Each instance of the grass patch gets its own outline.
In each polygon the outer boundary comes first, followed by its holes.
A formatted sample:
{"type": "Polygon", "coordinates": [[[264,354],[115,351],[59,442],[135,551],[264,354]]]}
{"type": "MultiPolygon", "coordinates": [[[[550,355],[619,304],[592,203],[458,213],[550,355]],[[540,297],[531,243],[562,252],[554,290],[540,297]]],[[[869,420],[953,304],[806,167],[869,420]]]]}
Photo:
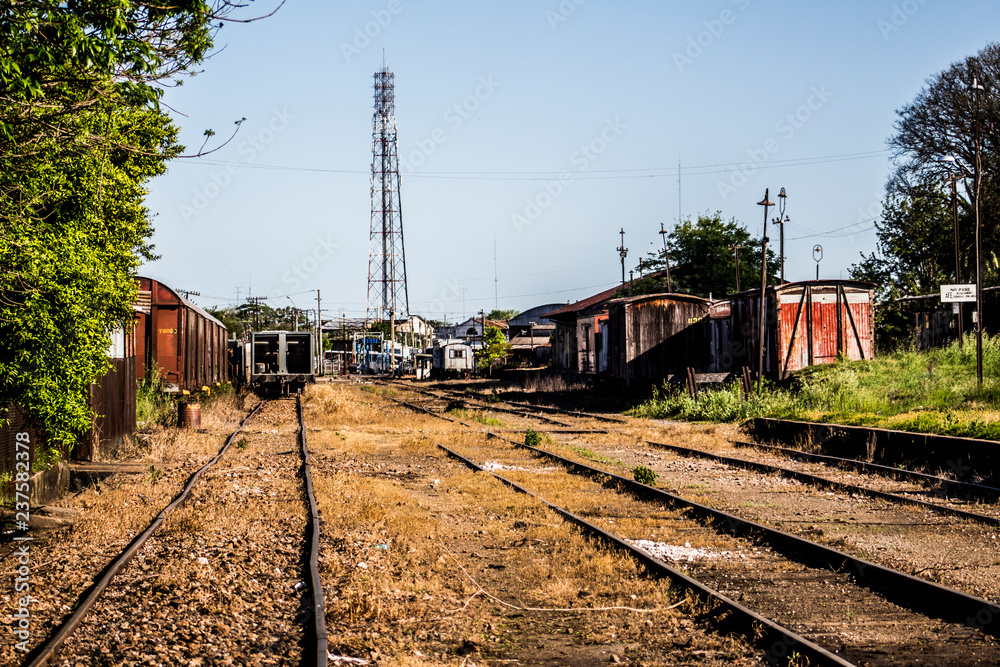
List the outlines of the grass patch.
{"type": "Polygon", "coordinates": [[[504,423],[500,420],[492,417],[489,417],[482,413],[455,407],[449,407],[445,412],[459,418],[474,421],[487,426],[498,427],[504,427],[504,423]]]}
{"type": "Polygon", "coordinates": [[[658,419],[670,418],[689,421],[726,422],[742,421],[761,416],[793,415],[799,402],[792,392],[777,388],[765,382],[762,391],[753,393],[746,400],[742,397],[739,385],[735,383],[703,391],[696,402],[682,386],[666,383],[662,387],[653,389],[652,397],[629,411],[634,416],[658,419]]]}
{"type": "Polygon", "coordinates": [[[955,342],[945,347],[926,351],[901,350],[866,361],[843,361],[810,367],[797,372],[789,386],[781,387],[765,382],[763,389],[743,400],[738,384],[707,389],[696,402],[677,384],[654,389],[650,397],[629,411],[634,416],[660,419],[669,418],[689,421],[736,422],[759,417],[771,417],[1000,440],[1000,376],[989,374],[990,369],[1000,368],[1000,337],[983,336],[984,368],[988,371],[981,386],[977,382],[975,340],[968,335],[962,348],[955,342]]]}

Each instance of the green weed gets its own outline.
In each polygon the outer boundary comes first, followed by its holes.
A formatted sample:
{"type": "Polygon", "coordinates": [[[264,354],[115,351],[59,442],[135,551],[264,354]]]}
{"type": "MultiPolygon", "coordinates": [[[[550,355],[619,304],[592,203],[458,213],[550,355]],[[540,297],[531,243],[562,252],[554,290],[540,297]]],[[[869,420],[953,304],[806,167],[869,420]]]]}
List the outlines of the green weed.
{"type": "Polygon", "coordinates": [[[657,475],[653,470],[643,465],[640,465],[633,469],[633,477],[636,482],[655,487],[657,475]]]}

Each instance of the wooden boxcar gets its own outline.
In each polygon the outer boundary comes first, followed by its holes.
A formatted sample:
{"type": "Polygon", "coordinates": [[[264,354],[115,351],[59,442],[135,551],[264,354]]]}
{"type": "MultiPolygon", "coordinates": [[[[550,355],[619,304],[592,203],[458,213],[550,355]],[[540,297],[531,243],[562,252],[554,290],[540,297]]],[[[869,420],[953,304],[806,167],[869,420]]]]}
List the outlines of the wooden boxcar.
{"type": "MultiPolygon", "coordinates": [[[[873,285],[866,282],[843,280],[822,280],[790,283],[766,288],[764,372],[767,376],[783,379],[793,372],[807,366],[835,362],[839,355],[849,359],[872,359],[874,352],[872,329],[873,285]]],[[[731,295],[725,300],[712,305],[711,318],[713,354],[721,371],[736,371],[744,365],[757,372],[759,364],[759,333],[760,293],[759,289],[731,295]]]]}
{"type": "Polygon", "coordinates": [[[149,377],[158,371],[167,392],[191,392],[227,381],[227,328],[218,320],[164,284],[154,279],[138,277],[139,297],[137,305],[136,342],[136,371],[139,378],[149,377]]]}
{"type": "Polygon", "coordinates": [[[609,371],[611,376],[629,383],[637,381],[658,381],[676,374],[682,374],[689,368],[694,368],[696,373],[714,372],[709,321],[710,302],[706,299],[690,295],[670,293],[636,296],[609,301],[609,316],[606,328],[609,371]]]}

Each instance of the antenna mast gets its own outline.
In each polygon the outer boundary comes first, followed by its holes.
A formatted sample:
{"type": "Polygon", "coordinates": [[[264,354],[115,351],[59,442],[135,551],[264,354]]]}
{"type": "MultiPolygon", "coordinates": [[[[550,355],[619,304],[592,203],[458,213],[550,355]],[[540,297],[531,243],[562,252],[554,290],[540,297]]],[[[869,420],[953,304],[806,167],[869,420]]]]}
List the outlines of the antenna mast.
{"type": "Polygon", "coordinates": [[[377,321],[405,319],[409,316],[408,297],[400,200],[400,181],[397,150],[397,137],[394,113],[394,74],[387,70],[383,51],[383,68],[374,74],[374,103],[372,149],[370,239],[366,318],[366,327],[377,321]]]}

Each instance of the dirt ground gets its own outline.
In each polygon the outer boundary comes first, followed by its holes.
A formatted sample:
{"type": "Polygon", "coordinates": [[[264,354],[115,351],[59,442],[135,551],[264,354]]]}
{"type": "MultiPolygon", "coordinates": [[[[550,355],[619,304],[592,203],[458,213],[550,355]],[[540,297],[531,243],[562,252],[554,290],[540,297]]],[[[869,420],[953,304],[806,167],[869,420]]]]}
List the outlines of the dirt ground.
{"type": "Polygon", "coordinates": [[[311,390],[304,405],[310,446],[316,460],[314,478],[324,530],[323,572],[331,654],[395,665],[450,664],[481,665],[590,665],[622,663],[640,665],[761,665],[758,654],[741,642],[714,635],[697,622],[697,609],[676,598],[667,582],[651,579],[630,559],[592,544],[541,504],[447,458],[436,445],[460,446],[483,435],[397,407],[377,394],[386,391],[368,386],[325,384],[311,390]]]}

